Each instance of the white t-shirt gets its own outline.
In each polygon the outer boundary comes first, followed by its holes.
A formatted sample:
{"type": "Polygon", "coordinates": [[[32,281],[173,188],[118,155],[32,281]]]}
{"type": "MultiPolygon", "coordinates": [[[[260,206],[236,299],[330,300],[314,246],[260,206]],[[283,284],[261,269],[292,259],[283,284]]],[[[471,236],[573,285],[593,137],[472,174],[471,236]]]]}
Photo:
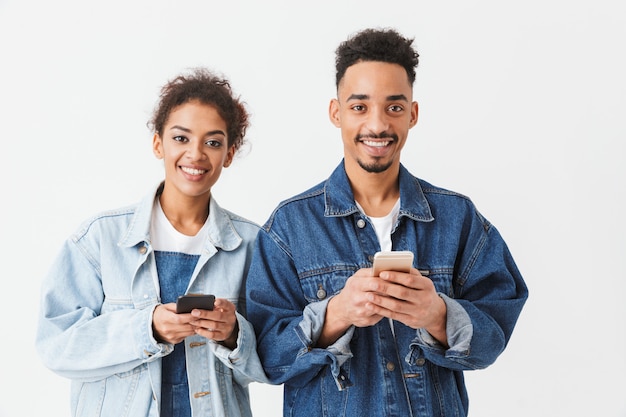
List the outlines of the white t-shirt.
{"type": "Polygon", "coordinates": [[[357,206],[361,212],[369,218],[374,228],[382,251],[392,251],[391,232],[392,228],[398,219],[400,206],[400,199],[398,199],[390,212],[385,217],[375,217],[367,216],[361,206],[356,202],[357,206]]]}
{"type": "MultiPolygon", "coordinates": [[[[356,202],[357,206],[361,212],[369,218],[373,226],[379,241],[380,246],[382,251],[392,251],[391,232],[392,228],[398,219],[400,206],[400,199],[398,199],[389,213],[383,217],[375,217],[367,216],[361,206],[356,202]]],[[[392,333],[395,337],[395,331],[392,318],[388,320],[392,333]]]]}
{"type": "Polygon", "coordinates": [[[164,214],[158,198],[156,198],[152,213],[150,233],[154,250],[183,253],[191,255],[197,255],[201,254],[208,235],[208,217],[203,226],[195,236],[189,236],[177,231],[164,214]]]}

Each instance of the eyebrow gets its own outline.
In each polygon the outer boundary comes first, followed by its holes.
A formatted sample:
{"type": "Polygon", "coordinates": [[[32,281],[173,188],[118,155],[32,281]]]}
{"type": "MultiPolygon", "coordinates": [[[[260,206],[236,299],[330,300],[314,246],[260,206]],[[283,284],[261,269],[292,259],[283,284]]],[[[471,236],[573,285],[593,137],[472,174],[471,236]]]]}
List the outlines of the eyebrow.
{"type": "MultiPolygon", "coordinates": [[[[220,134],[226,136],[226,133],[220,129],[216,129],[205,133],[204,136],[212,136],[210,135],[220,134]]],[[[191,133],[191,129],[186,128],[178,125],[174,125],[168,130],[180,130],[187,133],[191,133]]]]}
{"type": "MultiPolygon", "coordinates": [[[[391,95],[386,97],[387,102],[388,101],[404,101],[408,102],[408,98],[403,94],[399,94],[395,95],[391,95]]],[[[370,96],[366,94],[351,94],[347,99],[347,101],[354,100],[365,100],[370,99],[370,96]]]]}
{"type": "Polygon", "coordinates": [[[185,132],[191,132],[191,130],[187,128],[178,125],[174,125],[168,130],[181,130],[185,132]]]}

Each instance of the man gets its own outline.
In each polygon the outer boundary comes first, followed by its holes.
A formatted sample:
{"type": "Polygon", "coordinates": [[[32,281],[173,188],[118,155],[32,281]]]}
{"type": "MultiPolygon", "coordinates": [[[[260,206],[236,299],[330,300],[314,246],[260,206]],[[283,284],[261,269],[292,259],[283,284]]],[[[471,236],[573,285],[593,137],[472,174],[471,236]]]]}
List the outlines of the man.
{"type": "Polygon", "coordinates": [[[329,114],[331,122],[341,129],[345,158],[327,180],[305,192],[281,203],[259,233],[247,283],[248,315],[257,332],[259,354],[271,382],[284,385],[284,416],[456,416],[468,414],[468,401],[462,371],[484,368],[492,363],[505,348],[529,292],[501,236],[466,197],[434,186],[410,174],[400,162],[401,151],[418,117],[418,106],[411,93],[419,57],[411,42],[393,30],[366,29],[341,44],[336,51],[337,98],[330,102],[329,114]],[[384,271],[375,277],[371,272],[373,255],[380,250],[409,250],[415,255],[411,273],[384,271]]]}

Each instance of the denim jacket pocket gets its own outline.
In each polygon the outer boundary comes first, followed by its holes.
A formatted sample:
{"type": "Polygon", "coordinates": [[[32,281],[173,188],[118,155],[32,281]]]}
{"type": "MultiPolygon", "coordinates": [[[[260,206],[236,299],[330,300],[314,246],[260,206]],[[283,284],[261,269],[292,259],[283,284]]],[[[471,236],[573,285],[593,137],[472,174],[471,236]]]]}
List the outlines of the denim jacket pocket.
{"type": "Polygon", "coordinates": [[[454,299],[453,281],[454,277],[454,269],[451,267],[440,267],[436,268],[418,268],[422,275],[430,279],[433,283],[437,292],[444,294],[454,299]]]}
{"type": "Polygon", "coordinates": [[[126,309],[134,309],[135,307],[131,299],[113,299],[106,297],[102,305],[100,314],[104,314],[126,309]]]}
{"type": "Polygon", "coordinates": [[[150,390],[150,384],[147,383],[147,365],[144,364],[129,371],[116,374],[101,380],[90,382],[77,383],[72,389],[78,389],[80,393],[77,398],[76,416],[107,415],[112,415],[121,416],[128,415],[128,410],[136,396],[145,397],[143,393],[138,393],[138,391],[150,390]],[[110,401],[113,397],[116,401],[110,401]]]}
{"type": "Polygon", "coordinates": [[[327,267],[311,270],[304,273],[300,273],[300,282],[305,298],[309,303],[314,302],[321,301],[338,293],[342,290],[346,282],[357,270],[359,266],[347,264],[336,264],[327,267]]]}

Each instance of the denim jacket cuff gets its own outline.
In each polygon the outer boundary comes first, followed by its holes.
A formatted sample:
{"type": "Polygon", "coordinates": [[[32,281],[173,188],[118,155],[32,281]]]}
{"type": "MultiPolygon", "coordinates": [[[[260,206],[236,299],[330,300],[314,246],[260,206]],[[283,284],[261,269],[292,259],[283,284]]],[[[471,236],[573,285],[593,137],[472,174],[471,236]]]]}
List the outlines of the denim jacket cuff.
{"type": "Polygon", "coordinates": [[[255,337],[250,325],[240,313],[235,312],[239,329],[235,348],[231,349],[217,342],[211,341],[210,348],[218,359],[231,368],[236,364],[245,362],[251,353],[250,348],[255,349],[255,344],[247,343],[255,337]]]}
{"type": "Polygon", "coordinates": [[[167,355],[173,351],[174,344],[158,342],[154,336],[153,325],[153,317],[154,311],[158,304],[156,304],[149,308],[144,309],[136,316],[138,320],[142,322],[142,325],[134,326],[132,327],[139,329],[143,329],[139,337],[143,346],[143,357],[149,362],[167,355]]]}
{"type": "MultiPolygon", "coordinates": [[[[325,315],[329,300],[333,297],[330,297],[325,300],[308,304],[303,311],[303,318],[298,327],[298,334],[307,349],[312,348],[320,336],[323,328],[325,315]]],[[[324,350],[332,355],[330,367],[333,376],[337,385],[340,390],[344,389],[352,384],[342,370],[341,367],[347,360],[353,356],[350,347],[350,342],[354,333],[354,326],[351,326],[339,339],[324,350]]]]}
{"type": "MultiPolygon", "coordinates": [[[[331,297],[321,301],[308,304],[303,311],[303,318],[299,325],[302,336],[306,339],[302,341],[307,344],[307,347],[313,347],[321,335],[323,329],[326,311],[331,297]]],[[[355,329],[351,327],[334,343],[326,349],[338,358],[340,367],[352,354],[350,348],[350,343],[355,329]]]]}
{"type": "MultiPolygon", "coordinates": [[[[450,351],[459,352],[465,352],[469,351],[471,341],[473,334],[473,328],[470,317],[462,306],[455,300],[443,294],[439,293],[446,305],[447,310],[446,323],[446,330],[449,348],[450,351]]],[[[437,349],[445,349],[442,345],[424,329],[420,328],[417,332],[417,337],[420,342],[429,347],[437,349]]]]}
{"type": "Polygon", "coordinates": [[[353,356],[349,347],[352,338],[355,330],[355,326],[351,326],[335,343],[327,347],[327,351],[331,353],[334,358],[331,365],[331,372],[339,390],[343,390],[353,385],[353,384],[347,376],[342,368],[342,366],[347,360],[353,356]]]}

